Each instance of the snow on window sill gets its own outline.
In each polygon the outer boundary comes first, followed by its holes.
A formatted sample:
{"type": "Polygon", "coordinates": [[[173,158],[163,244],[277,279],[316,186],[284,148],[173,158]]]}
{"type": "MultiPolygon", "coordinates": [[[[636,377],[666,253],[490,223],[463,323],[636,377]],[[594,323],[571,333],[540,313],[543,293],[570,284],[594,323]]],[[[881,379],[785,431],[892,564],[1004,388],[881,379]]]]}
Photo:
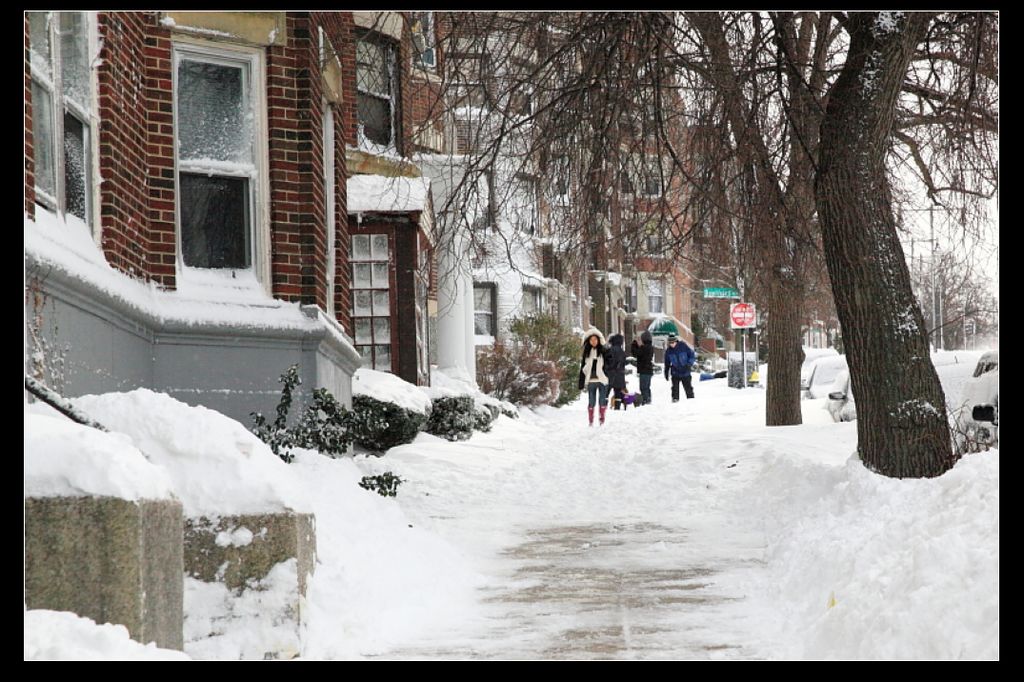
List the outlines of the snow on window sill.
{"type": "Polygon", "coordinates": [[[270,296],[257,279],[253,268],[241,269],[209,269],[180,266],[176,282],[177,294],[183,298],[195,300],[204,300],[219,303],[242,303],[277,307],[281,304],[270,296]]]}

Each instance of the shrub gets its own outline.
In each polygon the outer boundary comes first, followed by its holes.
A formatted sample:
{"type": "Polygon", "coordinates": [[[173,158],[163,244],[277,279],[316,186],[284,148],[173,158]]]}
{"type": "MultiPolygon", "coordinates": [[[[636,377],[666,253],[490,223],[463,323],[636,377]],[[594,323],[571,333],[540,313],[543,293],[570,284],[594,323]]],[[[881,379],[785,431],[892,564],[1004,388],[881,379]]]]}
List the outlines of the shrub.
{"type": "Polygon", "coordinates": [[[382,496],[386,496],[397,497],[397,487],[405,481],[399,477],[394,475],[390,471],[377,476],[364,476],[360,481],[359,486],[365,489],[375,491],[382,496]]]}
{"type": "Polygon", "coordinates": [[[355,442],[362,447],[372,451],[382,452],[395,446],[411,442],[427,421],[427,415],[403,408],[393,403],[381,401],[364,395],[355,395],[353,399],[352,435],[355,442]]]}
{"type": "Polygon", "coordinates": [[[497,406],[483,403],[475,403],[475,429],[484,432],[489,432],[494,422],[500,414],[500,410],[497,406]]]}
{"type": "Polygon", "coordinates": [[[581,348],[580,339],[560,325],[556,317],[549,315],[539,315],[515,319],[510,323],[510,330],[518,342],[526,346],[532,353],[555,364],[559,384],[557,397],[549,403],[558,406],[571,402],[579,396],[578,377],[581,348]]]}
{"type": "Polygon", "coordinates": [[[272,451],[284,461],[289,463],[294,459],[290,451],[294,447],[312,449],[331,456],[344,455],[357,432],[371,432],[386,429],[388,424],[379,415],[371,413],[355,414],[344,407],[324,388],[313,390],[312,400],[299,417],[294,426],[288,428],[287,420],[291,405],[294,388],[302,382],[298,374],[298,365],[293,365],[279,378],[283,385],[281,398],[276,409],[277,417],[271,425],[261,413],[250,413],[254,421],[252,432],[269,445],[272,451]]]}
{"type": "Polygon", "coordinates": [[[497,341],[492,348],[482,349],[477,356],[477,379],[482,391],[497,398],[519,405],[533,406],[554,403],[559,395],[559,370],[556,364],[539,356],[526,344],[505,345],[497,341]]]}
{"type": "Polygon", "coordinates": [[[473,398],[467,395],[440,398],[433,401],[433,407],[425,428],[427,432],[447,439],[451,441],[468,439],[472,434],[476,421],[475,408],[473,398]]]}

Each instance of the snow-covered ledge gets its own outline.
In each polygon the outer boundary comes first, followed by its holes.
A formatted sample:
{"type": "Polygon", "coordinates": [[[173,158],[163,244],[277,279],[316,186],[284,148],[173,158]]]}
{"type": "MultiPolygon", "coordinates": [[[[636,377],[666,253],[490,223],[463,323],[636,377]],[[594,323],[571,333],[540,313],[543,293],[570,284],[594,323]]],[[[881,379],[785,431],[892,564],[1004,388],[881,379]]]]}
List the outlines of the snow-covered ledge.
{"type": "Polygon", "coordinates": [[[303,382],[292,412],[298,412],[315,387],[325,387],[345,404],[351,404],[351,376],[362,362],[345,330],[316,307],[276,300],[244,282],[218,289],[208,281],[183,278],[184,291],[168,291],[130,277],[110,267],[83,224],[66,224],[41,209],[38,221],[25,219],[25,269],[27,293],[40,293],[26,296],[26,316],[30,324],[41,319],[37,335],[46,341],[53,365],[62,367],[63,376],[47,378],[68,396],[144,387],[169,394],[188,403],[205,405],[248,424],[252,410],[272,414],[280,394],[279,376],[292,364],[299,364],[303,382]]]}

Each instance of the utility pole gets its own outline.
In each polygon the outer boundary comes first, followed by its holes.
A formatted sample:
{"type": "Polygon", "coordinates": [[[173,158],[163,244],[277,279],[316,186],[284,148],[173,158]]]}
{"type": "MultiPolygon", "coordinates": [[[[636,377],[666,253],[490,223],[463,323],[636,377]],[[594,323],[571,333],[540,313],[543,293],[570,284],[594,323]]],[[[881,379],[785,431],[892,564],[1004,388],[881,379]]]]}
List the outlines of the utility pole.
{"type": "Polygon", "coordinates": [[[936,350],[942,348],[942,335],[940,326],[941,318],[941,297],[938,291],[937,282],[936,244],[934,233],[934,217],[933,206],[929,206],[929,217],[931,233],[932,258],[931,269],[932,297],[932,314],[933,328],[937,335],[935,346],[936,350]]]}

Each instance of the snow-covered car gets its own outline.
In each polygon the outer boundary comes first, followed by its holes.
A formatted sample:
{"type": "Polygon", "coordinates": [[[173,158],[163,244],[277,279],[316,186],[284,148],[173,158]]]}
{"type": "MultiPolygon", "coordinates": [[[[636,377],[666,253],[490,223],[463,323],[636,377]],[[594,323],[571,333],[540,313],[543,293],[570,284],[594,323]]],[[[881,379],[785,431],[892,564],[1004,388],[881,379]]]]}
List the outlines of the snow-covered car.
{"type": "Polygon", "coordinates": [[[999,378],[998,351],[989,351],[982,355],[971,378],[965,382],[960,403],[954,418],[954,436],[957,452],[976,452],[998,446],[999,396],[998,382],[999,378]]]}
{"type": "Polygon", "coordinates": [[[801,390],[805,391],[809,388],[811,375],[816,361],[824,357],[834,357],[839,355],[835,348],[816,348],[804,347],[804,360],[801,366],[801,390]]]}
{"type": "Polygon", "coordinates": [[[820,358],[813,363],[807,380],[801,384],[806,398],[826,398],[839,372],[847,369],[846,355],[835,355],[820,358]]]}
{"type": "Polygon", "coordinates": [[[857,419],[856,406],[850,383],[849,372],[847,368],[840,371],[829,390],[826,406],[834,421],[853,421],[857,419]]]}

